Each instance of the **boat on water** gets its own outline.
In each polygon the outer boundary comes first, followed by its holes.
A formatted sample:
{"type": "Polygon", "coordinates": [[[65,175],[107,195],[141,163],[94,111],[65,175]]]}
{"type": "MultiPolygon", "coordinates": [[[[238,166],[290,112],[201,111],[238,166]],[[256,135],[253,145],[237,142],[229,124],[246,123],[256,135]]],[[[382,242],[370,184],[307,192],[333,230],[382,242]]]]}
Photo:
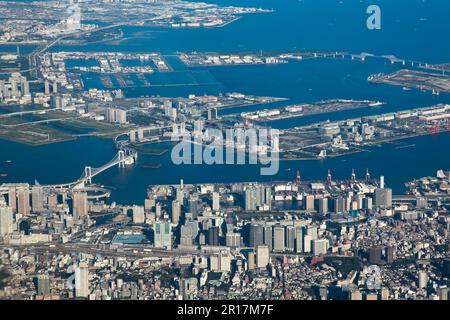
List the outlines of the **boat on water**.
{"type": "Polygon", "coordinates": [[[370,105],[368,106],[373,107],[380,106],[384,105],[384,103],[379,101],[374,102],[368,104],[370,105]]]}
{"type": "Polygon", "coordinates": [[[401,149],[414,147],[417,145],[415,144],[411,144],[407,145],[399,146],[395,147],[395,149],[401,149]]]}
{"type": "Polygon", "coordinates": [[[6,177],[9,175],[6,173],[2,173],[1,172],[0,177],[6,177]]]}

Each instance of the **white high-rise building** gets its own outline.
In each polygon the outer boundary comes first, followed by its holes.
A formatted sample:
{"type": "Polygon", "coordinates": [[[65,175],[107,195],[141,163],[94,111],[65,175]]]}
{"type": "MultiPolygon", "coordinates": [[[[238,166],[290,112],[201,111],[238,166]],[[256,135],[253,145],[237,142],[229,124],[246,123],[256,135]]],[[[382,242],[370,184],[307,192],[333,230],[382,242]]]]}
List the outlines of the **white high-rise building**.
{"type": "Polygon", "coordinates": [[[309,235],[304,235],[303,240],[303,252],[306,253],[310,253],[311,251],[311,245],[312,237],[309,235]]]}
{"type": "Polygon", "coordinates": [[[326,254],[328,249],[329,245],[328,239],[314,239],[316,240],[312,240],[312,250],[314,255],[317,256],[326,254]]]}
{"type": "Polygon", "coordinates": [[[231,270],[231,257],[229,253],[230,252],[222,251],[219,254],[219,271],[224,272],[230,272],[231,270]]]}
{"type": "Polygon", "coordinates": [[[256,264],[257,268],[265,268],[269,263],[269,246],[267,245],[261,245],[256,247],[256,264]]]}
{"type": "Polygon", "coordinates": [[[219,211],[220,209],[220,194],[217,192],[213,192],[212,195],[212,210],[215,211],[219,211]]]}
{"type": "Polygon", "coordinates": [[[106,121],[110,122],[111,123],[116,123],[123,124],[127,122],[127,120],[126,111],[121,109],[115,108],[108,108],[106,111],[106,121]]]}
{"type": "Polygon", "coordinates": [[[181,205],[179,201],[178,200],[174,200],[172,203],[172,223],[178,225],[181,213],[181,205]]]}
{"type": "Polygon", "coordinates": [[[75,269],[75,296],[78,297],[82,297],[87,298],[89,295],[89,275],[88,266],[87,262],[83,261],[81,261],[75,269]]]}
{"type": "Polygon", "coordinates": [[[385,187],[385,183],[384,176],[380,176],[380,189],[383,189],[385,187]]]}
{"type": "Polygon", "coordinates": [[[212,271],[226,272],[230,272],[231,270],[231,257],[229,252],[227,251],[221,251],[217,254],[211,255],[209,258],[209,269],[212,271]]]}
{"type": "Polygon", "coordinates": [[[272,195],[271,187],[262,186],[258,185],[251,185],[246,187],[245,192],[245,211],[253,211],[258,209],[260,210],[264,207],[264,210],[270,210],[271,207],[272,195]]]}
{"type": "Polygon", "coordinates": [[[145,221],[145,214],[144,207],[140,206],[134,205],[132,209],[133,214],[132,219],[133,217],[133,223],[138,224],[143,224],[145,221]]]}
{"type": "Polygon", "coordinates": [[[418,286],[421,290],[422,289],[426,288],[427,284],[428,284],[429,278],[426,272],[427,271],[421,270],[418,274],[418,286]]]}
{"type": "Polygon", "coordinates": [[[13,222],[14,224],[13,217],[13,211],[11,207],[4,206],[0,206],[0,236],[3,237],[12,233],[13,231],[13,222]]]}

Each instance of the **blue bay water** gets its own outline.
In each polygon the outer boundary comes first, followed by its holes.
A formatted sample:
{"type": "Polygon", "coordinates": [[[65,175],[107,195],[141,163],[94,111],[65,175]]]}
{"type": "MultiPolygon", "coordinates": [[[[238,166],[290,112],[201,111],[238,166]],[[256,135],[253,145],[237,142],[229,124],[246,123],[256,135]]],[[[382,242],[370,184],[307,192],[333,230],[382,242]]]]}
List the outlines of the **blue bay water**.
{"type": "MultiPolygon", "coordinates": [[[[317,161],[281,161],[279,173],[275,176],[260,176],[260,166],[252,165],[215,165],[211,166],[201,165],[174,165],[170,159],[170,152],[160,156],[140,156],[136,165],[125,168],[111,168],[94,178],[94,182],[113,187],[112,199],[121,203],[142,203],[146,195],[146,189],[149,184],[167,184],[178,183],[181,178],[186,183],[250,181],[268,181],[295,180],[296,170],[300,170],[303,180],[325,180],[328,168],[332,170],[333,179],[345,179],[350,177],[352,167],[358,176],[363,178],[367,167],[374,178],[385,174],[387,185],[393,188],[396,193],[403,193],[404,183],[416,177],[435,174],[439,168],[448,168],[450,153],[450,133],[425,136],[404,140],[399,144],[390,144],[379,147],[372,147],[368,151],[351,155],[317,161]],[[144,169],[139,166],[146,162],[162,162],[161,169],[144,169]]],[[[7,172],[9,177],[2,177],[0,183],[20,181],[34,183],[35,178],[42,184],[49,184],[74,181],[80,177],[85,165],[100,166],[110,160],[115,155],[115,150],[109,139],[81,138],[77,140],[39,147],[33,147],[0,140],[0,147],[9,151],[0,153],[0,172],[7,172]],[[12,159],[12,163],[5,162],[12,159]]]]}
{"type": "Polygon", "coordinates": [[[393,54],[400,57],[431,62],[448,62],[450,52],[448,15],[450,11],[450,2],[442,0],[307,0],[209,0],[204,2],[247,7],[257,7],[276,10],[274,13],[263,13],[246,15],[242,18],[222,28],[190,29],[153,29],[138,27],[124,27],[125,41],[112,45],[107,43],[89,45],[78,48],[85,51],[115,50],[138,51],[155,51],[169,53],[177,51],[240,51],[263,50],[316,50],[349,51],[354,53],[369,52],[376,54],[393,54]],[[375,31],[366,29],[367,7],[373,4],[379,5],[382,13],[382,29],[375,31]]]}

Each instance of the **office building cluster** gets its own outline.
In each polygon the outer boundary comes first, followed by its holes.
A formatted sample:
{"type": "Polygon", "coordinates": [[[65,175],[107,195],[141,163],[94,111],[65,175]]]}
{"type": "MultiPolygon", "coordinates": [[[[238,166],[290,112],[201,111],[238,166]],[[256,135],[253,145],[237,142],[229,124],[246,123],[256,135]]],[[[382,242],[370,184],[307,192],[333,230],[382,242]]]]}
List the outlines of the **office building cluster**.
{"type": "Polygon", "coordinates": [[[10,75],[9,79],[0,80],[0,103],[10,104],[11,103],[24,104],[28,104],[32,102],[30,90],[30,85],[26,77],[17,72],[15,72],[10,75]]]}
{"type": "Polygon", "coordinates": [[[374,181],[369,173],[359,181],[353,173],[349,180],[334,181],[329,173],[326,181],[301,181],[299,172],[294,181],[271,183],[187,184],[150,186],[144,204],[126,205],[102,202],[85,189],[58,192],[39,185],[12,184],[0,186],[3,195],[0,202],[0,256],[3,281],[0,297],[31,299],[316,299],[384,300],[389,299],[448,299],[449,252],[450,236],[449,228],[448,173],[440,170],[435,177],[425,177],[410,183],[407,195],[395,195],[385,186],[384,177],[374,181]]]}

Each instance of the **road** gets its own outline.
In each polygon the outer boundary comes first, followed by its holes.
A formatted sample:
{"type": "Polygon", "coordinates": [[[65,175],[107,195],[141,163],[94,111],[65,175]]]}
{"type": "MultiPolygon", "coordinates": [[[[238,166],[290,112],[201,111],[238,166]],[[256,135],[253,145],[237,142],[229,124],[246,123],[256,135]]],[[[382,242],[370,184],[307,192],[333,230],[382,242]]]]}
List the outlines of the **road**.
{"type": "Polygon", "coordinates": [[[51,109],[46,109],[32,110],[26,111],[14,112],[2,114],[0,114],[0,118],[4,118],[9,117],[26,115],[27,114],[46,113],[50,111],[57,110],[57,108],[49,108],[51,109]]]}
{"type": "Polygon", "coordinates": [[[68,254],[72,254],[85,253],[94,255],[98,255],[114,257],[124,257],[133,259],[152,258],[169,258],[193,254],[200,254],[200,251],[186,250],[171,250],[157,249],[150,246],[129,246],[125,245],[117,247],[123,248],[123,250],[118,250],[105,247],[107,246],[79,243],[74,244],[70,243],[62,244],[44,243],[46,244],[18,245],[0,245],[0,249],[13,248],[22,250],[27,249],[42,254],[47,253],[60,254],[58,253],[68,254]]]}

